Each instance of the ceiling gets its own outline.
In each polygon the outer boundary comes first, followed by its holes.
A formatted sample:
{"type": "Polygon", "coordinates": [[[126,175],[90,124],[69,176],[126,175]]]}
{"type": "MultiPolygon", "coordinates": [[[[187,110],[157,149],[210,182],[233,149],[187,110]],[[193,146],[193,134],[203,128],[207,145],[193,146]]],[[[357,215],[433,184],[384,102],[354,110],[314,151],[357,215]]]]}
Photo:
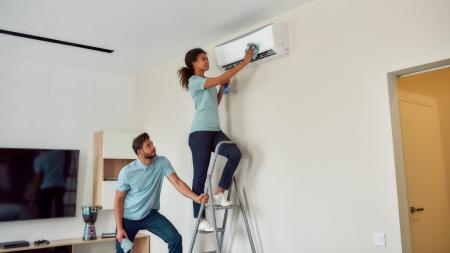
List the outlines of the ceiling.
{"type": "Polygon", "coordinates": [[[115,50],[112,54],[104,53],[0,34],[0,57],[26,58],[60,64],[84,67],[122,73],[134,74],[180,56],[190,48],[209,44],[302,4],[310,0],[248,0],[244,1],[234,0],[225,1],[203,0],[171,0],[167,1],[143,0],[78,0],[74,1],[60,0],[1,0],[0,5],[0,29],[8,30],[115,50]]]}

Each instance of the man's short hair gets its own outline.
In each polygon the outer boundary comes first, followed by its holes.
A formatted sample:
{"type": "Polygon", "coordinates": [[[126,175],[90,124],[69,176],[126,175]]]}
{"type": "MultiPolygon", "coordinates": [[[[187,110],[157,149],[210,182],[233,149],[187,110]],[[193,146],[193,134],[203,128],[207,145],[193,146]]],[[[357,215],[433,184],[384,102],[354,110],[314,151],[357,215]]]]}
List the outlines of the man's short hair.
{"type": "Polygon", "coordinates": [[[137,151],[142,148],[142,146],[145,141],[150,139],[148,134],[144,132],[138,136],[133,140],[132,147],[136,155],[138,155],[137,151]]]}

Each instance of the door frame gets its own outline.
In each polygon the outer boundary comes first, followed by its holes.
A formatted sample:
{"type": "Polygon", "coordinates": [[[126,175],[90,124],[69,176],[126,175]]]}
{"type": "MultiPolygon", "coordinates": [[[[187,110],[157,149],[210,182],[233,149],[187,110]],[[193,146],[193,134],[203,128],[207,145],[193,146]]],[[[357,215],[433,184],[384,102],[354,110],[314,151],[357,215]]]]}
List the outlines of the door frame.
{"type": "Polygon", "coordinates": [[[391,118],[391,123],[395,164],[395,169],[396,175],[399,216],[401,235],[402,253],[412,253],[412,242],[409,221],[409,209],[407,197],[405,171],[401,132],[400,117],[398,98],[397,81],[399,77],[424,72],[426,72],[450,66],[450,59],[448,59],[407,68],[387,73],[388,88],[390,108],[391,118]]]}

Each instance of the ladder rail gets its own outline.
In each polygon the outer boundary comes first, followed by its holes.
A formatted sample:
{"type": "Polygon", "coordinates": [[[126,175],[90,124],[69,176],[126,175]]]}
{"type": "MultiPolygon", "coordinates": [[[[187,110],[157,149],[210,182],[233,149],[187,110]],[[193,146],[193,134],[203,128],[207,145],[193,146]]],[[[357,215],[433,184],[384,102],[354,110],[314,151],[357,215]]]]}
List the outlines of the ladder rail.
{"type": "MultiPolygon", "coordinates": [[[[212,214],[213,216],[213,221],[214,225],[216,242],[217,252],[220,253],[223,245],[223,241],[224,237],[226,222],[228,213],[228,209],[225,210],[225,215],[224,220],[222,223],[222,231],[220,237],[219,236],[217,230],[218,230],[214,207],[214,203],[212,203],[213,210],[214,210],[212,214]]],[[[213,199],[213,192],[211,182],[211,178],[214,172],[216,165],[218,155],[221,147],[226,144],[234,144],[234,142],[232,141],[220,141],[216,146],[214,153],[213,163],[211,167],[209,169],[207,178],[207,182],[209,182],[210,191],[209,195],[211,196],[211,199],[213,199]]],[[[229,191],[228,194],[227,198],[229,201],[229,195],[230,197],[229,191]]],[[[205,192],[207,187],[205,184],[205,192]]]]}
{"type": "MultiPolygon", "coordinates": [[[[220,248],[221,248],[217,225],[216,217],[214,209],[214,204],[213,197],[211,197],[208,202],[209,202],[209,204],[213,209],[212,215],[213,219],[214,230],[216,245],[217,253],[220,253],[220,248]]],[[[209,187],[209,192],[211,195],[212,196],[212,184],[210,179],[208,183],[209,187]]]]}
{"type": "Polygon", "coordinates": [[[193,233],[189,250],[189,252],[193,253],[193,249],[198,232],[198,228],[200,223],[200,219],[202,214],[205,209],[205,205],[206,204],[202,203],[199,212],[199,214],[196,220],[196,224],[195,229],[193,233]]]}
{"type": "MultiPolygon", "coordinates": [[[[211,179],[216,163],[219,151],[221,146],[225,144],[232,144],[235,142],[231,141],[222,141],[217,144],[217,145],[215,149],[213,161],[213,165],[208,168],[207,176],[203,192],[208,194],[208,201],[209,205],[213,207],[214,211],[214,205],[212,191],[212,186],[211,188],[211,192],[208,191],[209,187],[211,183],[211,179]]],[[[189,252],[192,253],[195,245],[195,241],[198,233],[198,229],[200,222],[200,220],[205,210],[206,213],[205,203],[202,203],[199,212],[199,214],[196,220],[195,230],[194,230],[190,245],[189,252]]],[[[219,250],[219,246],[223,240],[218,240],[216,234],[216,243],[219,250]]],[[[215,226],[215,232],[217,235],[217,226],[215,226]]],[[[215,212],[213,211],[214,219],[214,223],[215,221],[215,212]]]]}
{"type": "MultiPolygon", "coordinates": [[[[223,243],[226,227],[228,217],[228,213],[229,209],[225,209],[224,217],[223,219],[222,226],[223,232],[221,233],[220,242],[220,249],[221,251],[223,247],[223,243]]],[[[227,200],[230,201],[230,199],[232,187],[230,187],[230,189],[228,191],[227,200]]]]}
{"type": "MultiPolygon", "coordinates": [[[[216,250],[212,252],[221,253],[223,245],[224,237],[226,226],[228,219],[228,209],[230,208],[225,208],[224,218],[220,230],[217,226],[216,213],[216,209],[214,203],[213,196],[213,190],[211,180],[216,166],[217,158],[219,154],[220,148],[225,144],[234,144],[234,141],[222,141],[217,144],[215,149],[214,154],[212,165],[208,169],[207,176],[204,189],[204,192],[208,194],[208,205],[202,203],[200,208],[198,217],[197,217],[195,229],[192,238],[189,250],[190,253],[192,253],[194,248],[196,239],[199,232],[198,229],[203,212],[205,212],[206,217],[206,208],[212,208],[212,213],[214,229],[216,250]],[[221,233],[219,238],[219,232],[221,233]]],[[[237,184],[237,180],[233,175],[233,179],[232,183],[236,190],[237,199],[239,208],[242,213],[247,233],[252,251],[252,253],[256,253],[255,247],[252,236],[248,220],[240,193],[237,184]]],[[[227,200],[230,200],[232,185],[228,191],[227,200]]]]}
{"type": "Polygon", "coordinates": [[[235,177],[233,177],[234,186],[235,186],[237,194],[239,201],[239,205],[242,213],[246,228],[248,237],[252,251],[254,253],[256,252],[255,247],[251,233],[251,232],[248,220],[246,213],[244,209],[242,198],[237,185],[237,181],[235,177]]]}

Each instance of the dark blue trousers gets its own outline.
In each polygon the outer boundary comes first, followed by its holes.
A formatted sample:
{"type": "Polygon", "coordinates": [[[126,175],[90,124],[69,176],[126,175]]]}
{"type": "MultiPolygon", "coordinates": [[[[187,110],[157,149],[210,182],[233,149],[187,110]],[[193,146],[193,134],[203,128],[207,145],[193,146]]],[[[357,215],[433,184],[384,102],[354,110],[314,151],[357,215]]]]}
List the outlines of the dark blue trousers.
{"type": "MultiPolygon", "coordinates": [[[[163,239],[168,245],[169,253],[182,253],[182,238],[177,230],[167,218],[162,215],[156,210],[153,209],[146,217],[141,220],[131,220],[123,218],[123,225],[126,232],[128,236],[130,241],[134,241],[135,236],[139,230],[147,230],[163,239]]],[[[116,239],[116,253],[124,253],[121,247],[120,248],[120,244],[116,239]]]]}
{"type": "MultiPolygon", "coordinates": [[[[211,152],[213,152],[220,141],[229,141],[230,139],[221,131],[198,131],[190,134],[189,137],[189,144],[192,154],[194,172],[193,177],[192,190],[197,194],[203,193],[208,169],[211,156],[211,152]]],[[[226,190],[231,186],[234,173],[241,159],[241,153],[236,144],[223,144],[219,151],[219,154],[226,157],[228,160],[223,170],[219,184],[220,187],[226,190]]],[[[194,202],[193,203],[194,215],[197,219],[199,213],[200,205],[194,202]]]]}

